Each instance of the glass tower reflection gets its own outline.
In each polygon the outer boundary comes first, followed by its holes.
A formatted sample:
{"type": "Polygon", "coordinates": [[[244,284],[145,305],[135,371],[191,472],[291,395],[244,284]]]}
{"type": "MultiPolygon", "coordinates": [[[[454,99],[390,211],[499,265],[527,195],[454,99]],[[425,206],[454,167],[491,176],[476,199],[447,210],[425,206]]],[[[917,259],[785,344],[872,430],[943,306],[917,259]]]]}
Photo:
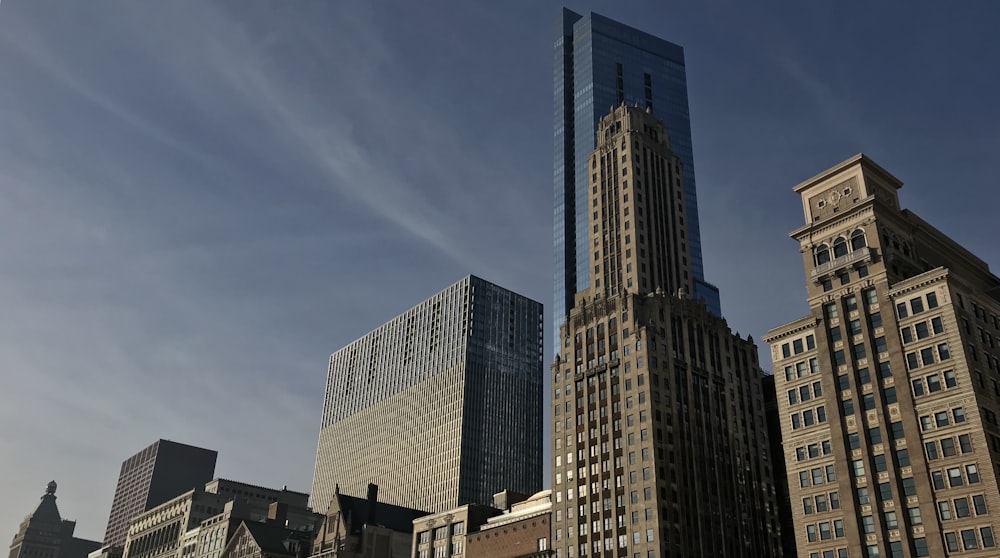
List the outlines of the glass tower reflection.
{"type": "Polygon", "coordinates": [[[563,8],[554,48],[554,122],[554,260],[555,270],[553,328],[557,339],[560,325],[573,305],[574,295],[589,286],[591,262],[588,257],[587,176],[583,166],[595,146],[595,132],[600,118],[621,103],[652,108],[657,117],[666,123],[674,154],[682,161],[687,216],[686,233],[689,239],[695,298],[704,299],[709,310],[716,315],[722,315],[718,289],[704,280],[683,47],[677,45],[596,14],[581,15],[563,8]]]}

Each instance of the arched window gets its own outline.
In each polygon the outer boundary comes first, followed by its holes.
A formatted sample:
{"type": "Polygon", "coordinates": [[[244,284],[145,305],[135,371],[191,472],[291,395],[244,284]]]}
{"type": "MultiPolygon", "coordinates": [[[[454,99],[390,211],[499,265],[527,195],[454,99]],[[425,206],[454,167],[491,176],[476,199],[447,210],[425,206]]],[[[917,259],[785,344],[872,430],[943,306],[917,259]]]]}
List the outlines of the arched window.
{"type": "Polygon", "coordinates": [[[826,263],[830,261],[830,255],[828,246],[825,244],[821,244],[817,247],[816,247],[814,252],[816,264],[819,265],[826,263]]]}
{"type": "Polygon", "coordinates": [[[866,240],[864,232],[860,229],[856,229],[851,235],[851,247],[852,251],[858,250],[866,246],[866,240]]]}
{"type": "Polygon", "coordinates": [[[846,239],[843,237],[838,237],[833,244],[833,255],[835,258],[847,255],[848,251],[848,247],[846,239]]]}

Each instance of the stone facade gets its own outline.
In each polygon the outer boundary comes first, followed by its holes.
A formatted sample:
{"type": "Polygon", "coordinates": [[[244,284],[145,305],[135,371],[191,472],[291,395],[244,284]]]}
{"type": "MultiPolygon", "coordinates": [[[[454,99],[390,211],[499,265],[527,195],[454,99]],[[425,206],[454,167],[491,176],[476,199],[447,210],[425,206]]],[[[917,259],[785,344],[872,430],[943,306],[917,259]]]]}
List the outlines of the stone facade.
{"type": "Polygon", "coordinates": [[[559,355],[551,368],[553,425],[552,546],[558,558],[593,556],[780,556],[781,552],[759,364],[754,343],[737,335],[701,301],[690,299],[693,286],[683,175],[679,161],[671,152],[668,131],[649,111],[622,105],[599,122],[596,148],[587,163],[589,178],[589,244],[593,250],[590,287],[577,293],[575,304],[559,332],[559,355]]]}
{"type": "Polygon", "coordinates": [[[1000,280],[990,272],[987,264],[898,204],[897,191],[902,182],[861,154],[797,186],[807,224],[792,233],[803,255],[810,315],[770,331],[766,339],[771,349],[798,556],[813,558],[839,558],[847,556],[997,556],[996,515],[1000,507],[996,471],[1000,449],[1000,346],[1000,280]]]}

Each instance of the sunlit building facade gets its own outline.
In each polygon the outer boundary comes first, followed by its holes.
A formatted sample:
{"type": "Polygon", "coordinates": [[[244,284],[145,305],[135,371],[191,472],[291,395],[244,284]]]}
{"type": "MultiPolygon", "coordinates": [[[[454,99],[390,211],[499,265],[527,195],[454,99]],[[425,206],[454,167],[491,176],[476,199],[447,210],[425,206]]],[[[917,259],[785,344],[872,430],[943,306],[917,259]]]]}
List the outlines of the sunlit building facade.
{"type": "Polygon", "coordinates": [[[312,507],[325,512],[338,486],[343,493],[365,493],[370,482],[378,482],[381,499],[387,503],[431,511],[443,511],[468,503],[490,503],[495,491],[505,487],[524,492],[538,491],[542,483],[542,305],[527,298],[470,275],[330,356],[324,406],[314,473],[312,507]]]}
{"type": "Polygon", "coordinates": [[[771,349],[798,556],[811,558],[948,556],[993,557],[1000,555],[996,540],[1000,503],[996,479],[1000,446],[1000,279],[991,273],[987,264],[908,210],[900,208],[897,191],[903,183],[866,157],[860,154],[798,185],[795,190],[801,197],[806,224],[791,233],[803,255],[810,315],[770,331],[766,339],[771,349]]]}

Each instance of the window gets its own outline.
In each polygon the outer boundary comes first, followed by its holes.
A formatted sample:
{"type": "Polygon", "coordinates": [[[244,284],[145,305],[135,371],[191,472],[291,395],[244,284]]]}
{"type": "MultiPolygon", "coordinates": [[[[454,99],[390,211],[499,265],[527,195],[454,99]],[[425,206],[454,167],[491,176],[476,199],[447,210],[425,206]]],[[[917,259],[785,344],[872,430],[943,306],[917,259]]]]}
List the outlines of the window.
{"type": "Polygon", "coordinates": [[[851,247],[852,251],[859,250],[865,247],[866,245],[864,232],[859,229],[852,232],[851,237],[851,247]]]}
{"type": "Polygon", "coordinates": [[[968,499],[963,497],[964,498],[956,498],[954,501],[954,508],[955,516],[959,518],[963,518],[971,516],[971,510],[969,504],[968,499]]]}
{"type": "Polygon", "coordinates": [[[914,315],[918,314],[924,311],[923,300],[919,297],[916,298],[912,299],[911,298],[910,303],[911,313],[914,315]]]}
{"type": "Polygon", "coordinates": [[[933,374],[926,377],[928,389],[929,393],[934,393],[942,389],[942,385],[938,374],[933,374]]]}
{"type": "Polygon", "coordinates": [[[904,344],[911,343],[914,339],[913,333],[911,327],[905,327],[901,329],[901,337],[904,344]]]}
{"type": "Polygon", "coordinates": [[[963,486],[964,482],[962,477],[960,468],[955,467],[953,468],[948,468],[947,473],[950,487],[954,487],[963,486]]]}
{"type": "Polygon", "coordinates": [[[955,440],[952,438],[945,438],[940,441],[941,451],[944,457],[949,457],[957,455],[957,452],[955,444],[955,440]]]}
{"type": "Polygon", "coordinates": [[[938,307],[938,302],[936,297],[936,293],[932,292],[926,294],[927,306],[928,309],[932,309],[938,307]]]}
{"type": "Polygon", "coordinates": [[[917,339],[923,339],[927,338],[930,334],[928,328],[927,322],[920,322],[915,325],[915,330],[917,339]]]}
{"type": "Polygon", "coordinates": [[[933,441],[924,443],[928,461],[938,460],[937,442],[933,441]]]}
{"type": "Polygon", "coordinates": [[[868,434],[869,438],[871,444],[878,444],[882,443],[882,437],[880,427],[873,427],[868,430],[868,434]]]}
{"type": "Polygon", "coordinates": [[[853,400],[850,399],[842,401],[843,416],[849,416],[854,414],[854,405],[853,400]]]}
{"type": "Polygon", "coordinates": [[[946,411],[943,411],[935,413],[935,423],[938,428],[950,425],[949,424],[949,415],[946,411]]]}
{"type": "Polygon", "coordinates": [[[980,534],[982,538],[984,548],[991,548],[995,546],[995,541],[991,527],[984,527],[980,529],[980,534]]]}
{"type": "Polygon", "coordinates": [[[842,391],[850,389],[850,382],[848,374],[839,374],[838,377],[838,390],[842,391]]]}
{"type": "Polygon", "coordinates": [[[863,532],[867,534],[871,534],[875,532],[873,517],[871,516],[862,516],[862,522],[863,532]]]}
{"type": "MultiPolygon", "coordinates": [[[[864,461],[860,459],[857,459],[852,462],[855,477],[865,477],[865,472],[864,461]]],[[[807,484],[801,486],[809,486],[807,484]]]]}
{"type": "Polygon", "coordinates": [[[957,386],[957,379],[954,370],[948,370],[943,373],[946,386],[950,388],[957,386]]]}
{"type": "Polygon", "coordinates": [[[833,243],[833,257],[836,258],[847,255],[848,251],[848,245],[846,239],[843,237],[838,237],[833,243]]]}
{"type": "Polygon", "coordinates": [[[856,433],[849,433],[848,438],[849,446],[851,450],[856,450],[860,448],[859,435],[856,433]]]}
{"type": "Polygon", "coordinates": [[[879,487],[880,495],[882,500],[888,500],[892,499],[892,495],[891,484],[888,482],[879,483],[879,487]]]}
{"type": "Polygon", "coordinates": [[[802,502],[803,506],[804,514],[808,515],[813,514],[813,502],[812,498],[803,498],[802,502]]]}
{"type": "Polygon", "coordinates": [[[922,525],[922,519],[920,511],[920,508],[916,507],[914,508],[908,508],[908,514],[910,521],[911,525],[922,525]]]}
{"type": "Polygon", "coordinates": [[[952,532],[945,533],[946,547],[948,551],[953,552],[958,552],[960,549],[956,533],[952,532]]]}
{"type": "Polygon", "coordinates": [[[931,473],[932,477],[932,484],[936,490],[940,490],[945,488],[945,483],[943,479],[943,473],[939,471],[934,471],[931,473]]]}
{"type": "Polygon", "coordinates": [[[938,508],[940,516],[942,521],[950,520],[954,518],[951,509],[951,505],[948,500],[938,502],[938,508]]]}
{"type": "Polygon", "coordinates": [[[905,303],[898,303],[896,306],[898,318],[902,319],[907,317],[907,307],[905,303]]]}
{"type": "Polygon", "coordinates": [[[947,343],[942,343],[937,345],[938,350],[939,358],[942,361],[950,359],[950,351],[949,347],[947,343]]]}
{"type": "Polygon", "coordinates": [[[894,530],[899,528],[897,517],[895,511],[885,511],[884,514],[884,522],[887,529],[894,530]]]}
{"type": "Polygon", "coordinates": [[[966,475],[968,479],[969,484],[974,484],[979,482],[980,478],[977,465],[973,464],[965,466],[966,471],[966,475]]]}
{"type": "Polygon", "coordinates": [[[968,434],[963,434],[959,436],[959,445],[962,453],[970,453],[972,450],[971,439],[968,434]]]}
{"type": "MultiPolygon", "coordinates": [[[[840,509],[840,505],[839,494],[838,492],[831,492],[829,495],[829,500],[831,509],[834,510],[840,509]]],[[[842,536],[841,534],[837,536],[842,536]]],[[[984,508],[985,510],[985,503],[984,508]]]]}
{"type": "Polygon", "coordinates": [[[962,530],[961,532],[962,544],[964,549],[967,550],[978,549],[978,543],[974,529],[969,529],[967,530],[962,530]]]}

